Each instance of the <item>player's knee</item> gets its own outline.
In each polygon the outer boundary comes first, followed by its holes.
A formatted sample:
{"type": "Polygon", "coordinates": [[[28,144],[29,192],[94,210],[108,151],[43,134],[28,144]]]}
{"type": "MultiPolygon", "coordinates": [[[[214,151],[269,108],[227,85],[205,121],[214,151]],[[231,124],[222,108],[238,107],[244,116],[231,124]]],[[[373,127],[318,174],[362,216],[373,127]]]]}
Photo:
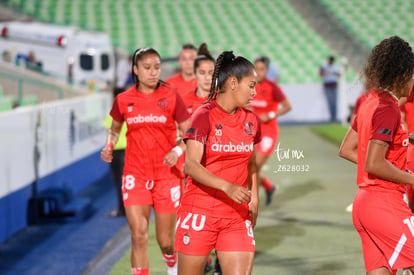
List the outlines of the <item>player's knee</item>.
{"type": "Polygon", "coordinates": [[[137,229],[135,230],[131,230],[131,239],[133,244],[136,245],[144,245],[148,243],[148,232],[145,230],[141,230],[137,229]]]}

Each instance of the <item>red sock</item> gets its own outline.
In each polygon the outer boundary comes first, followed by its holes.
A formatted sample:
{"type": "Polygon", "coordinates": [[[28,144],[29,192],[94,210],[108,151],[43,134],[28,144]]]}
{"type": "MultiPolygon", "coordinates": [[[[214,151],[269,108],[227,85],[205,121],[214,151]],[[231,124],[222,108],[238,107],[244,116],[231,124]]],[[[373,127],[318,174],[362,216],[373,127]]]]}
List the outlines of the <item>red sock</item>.
{"type": "Polygon", "coordinates": [[[267,178],[265,177],[264,176],[262,181],[261,184],[266,190],[266,191],[270,191],[273,187],[273,186],[272,182],[267,178]]]}
{"type": "Polygon", "coordinates": [[[164,258],[164,260],[168,267],[172,267],[176,264],[177,260],[177,257],[175,252],[173,255],[169,255],[162,253],[162,254],[164,258]]]}
{"type": "Polygon", "coordinates": [[[149,268],[140,268],[142,267],[134,268],[134,267],[130,270],[132,271],[132,275],[149,275],[149,268]]]}

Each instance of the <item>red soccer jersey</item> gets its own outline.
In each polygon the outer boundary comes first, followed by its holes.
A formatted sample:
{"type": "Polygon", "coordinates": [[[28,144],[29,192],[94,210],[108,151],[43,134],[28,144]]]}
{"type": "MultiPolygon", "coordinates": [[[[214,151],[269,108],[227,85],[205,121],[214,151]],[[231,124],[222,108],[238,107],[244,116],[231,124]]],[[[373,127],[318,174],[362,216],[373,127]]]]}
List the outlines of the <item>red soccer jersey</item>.
{"type": "Polygon", "coordinates": [[[164,81],[170,84],[175,88],[178,93],[178,94],[182,96],[191,91],[194,91],[197,87],[197,82],[195,78],[189,81],[184,80],[179,72],[178,74],[177,74],[167,79],[164,81]]]}
{"type": "Polygon", "coordinates": [[[202,106],[205,101],[206,103],[207,97],[200,97],[196,95],[196,90],[193,91],[191,91],[182,96],[185,104],[189,113],[192,114],[201,106],[202,106]]]}
{"type": "MultiPolygon", "coordinates": [[[[256,91],[256,95],[250,104],[253,109],[253,112],[258,115],[267,114],[270,112],[277,112],[279,103],[285,100],[285,96],[279,86],[273,82],[267,79],[265,80],[255,86],[256,91]]],[[[266,123],[263,123],[262,126],[263,133],[272,132],[277,132],[277,119],[275,118],[266,123]]]]}
{"type": "Polygon", "coordinates": [[[365,167],[365,161],[369,140],[374,139],[385,141],[390,143],[386,155],[386,159],[399,169],[405,171],[406,167],[407,156],[408,136],[406,128],[401,118],[401,114],[399,109],[398,104],[392,96],[385,92],[379,92],[371,91],[366,100],[362,103],[361,108],[357,116],[352,125],[353,129],[358,132],[358,161],[357,166],[358,170],[357,177],[357,183],[359,187],[377,186],[382,188],[396,190],[403,192],[406,190],[405,185],[400,183],[396,183],[384,180],[366,172],[365,167]]]}
{"type": "Polygon", "coordinates": [[[134,87],[118,95],[115,99],[110,114],[114,120],[121,122],[126,121],[127,126],[127,130],[126,134],[127,142],[125,157],[124,174],[132,173],[143,180],[157,180],[171,178],[172,168],[162,162],[165,156],[176,144],[177,129],[176,128],[176,121],[180,123],[188,119],[189,115],[183,102],[181,97],[173,90],[161,84],[153,93],[146,94],[141,92],[134,87]]]}
{"type": "MultiPolygon", "coordinates": [[[[204,146],[204,152],[202,157],[201,164],[203,166],[213,174],[233,184],[237,184],[246,187],[248,172],[247,165],[249,160],[253,153],[254,145],[260,141],[261,129],[260,122],[257,116],[250,111],[240,108],[233,114],[228,113],[218,105],[216,101],[212,101],[199,108],[197,112],[192,116],[189,128],[184,136],[184,140],[192,139],[201,142],[204,146]]],[[[222,191],[207,186],[196,181],[189,177],[186,190],[181,201],[180,211],[202,214],[217,217],[223,217],[230,218],[234,215],[240,215],[244,218],[248,216],[248,203],[240,204],[236,203],[232,200],[222,191]]]]}
{"type": "Polygon", "coordinates": [[[361,106],[361,104],[365,101],[367,97],[367,93],[364,93],[362,94],[358,97],[354,106],[353,113],[355,115],[357,115],[358,111],[361,106]]]}

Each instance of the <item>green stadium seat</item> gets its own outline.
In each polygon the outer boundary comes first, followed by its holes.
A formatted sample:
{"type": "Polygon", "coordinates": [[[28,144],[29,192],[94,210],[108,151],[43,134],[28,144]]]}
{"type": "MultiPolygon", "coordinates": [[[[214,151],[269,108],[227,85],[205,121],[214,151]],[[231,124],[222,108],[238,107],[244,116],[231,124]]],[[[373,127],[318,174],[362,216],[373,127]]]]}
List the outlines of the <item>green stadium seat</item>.
{"type": "Polygon", "coordinates": [[[22,100],[20,104],[22,106],[36,105],[38,102],[38,97],[36,96],[24,96],[22,99],[22,100]]]}
{"type": "Polygon", "coordinates": [[[0,112],[2,112],[12,110],[15,99],[13,97],[9,96],[3,96],[5,97],[0,97],[0,112]]]}
{"type": "MultiPolygon", "coordinates": [[[[30,3],[35,3],[42,8],[36,15],[44,19],[61,22],[69,25],[73,23],[82,28],[104,31],[108,31],[115,47],[123,47],[128,50],[144,46],[152,46],[158,49],[163,57],[176,55],[183,43],[194,43],[197,47],[200,42],[207,42],[211,51],[216,54],[226,50],[233,50],[239,55],[245,55],[249,58],[254,58],[259,54],[269,55],[272,60],[279,60],[281,69],[286,67],[284,79],[305,82],[311,78],[307,75],[311,69],[319,66],[325,59],[327,54],[334,52],[295,10],[287,0],[255,0],[239,1],[236,6],[230,1],[168,0],[151,1],[103,0],[80,1],[62,0],[23,0],[25,8],[30,3]],[[301,68],[301,76],[295,77],[298,72],[297,68],[301,68]],[[298,61],[292,68],[292,60],[298,61]]],[[[342,1],[319,0],[330,8],[353,14],[352,10],[357,0],[342,1]]],[[[9,3],[21,2],[17,0],[8,0],[9,3]]]]}

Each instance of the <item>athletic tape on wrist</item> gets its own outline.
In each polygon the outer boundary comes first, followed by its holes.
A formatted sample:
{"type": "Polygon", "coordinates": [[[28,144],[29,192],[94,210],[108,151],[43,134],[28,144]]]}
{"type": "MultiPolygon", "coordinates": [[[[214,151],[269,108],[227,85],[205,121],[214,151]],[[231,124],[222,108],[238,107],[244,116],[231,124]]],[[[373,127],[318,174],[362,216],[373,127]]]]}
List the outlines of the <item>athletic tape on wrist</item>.
{"type": "Polygon", "coordinates": [[[271,111],[273,112],[269,112],[268,115],[269,119],[273,119],[277,117],[275,116],[277,116],[275,112],[271,111]]]}
{"type": "Polygon", "coordinates": [[[177,153],[178,157],[180,157],[183,153],[183,151],[181,147],[180,146],[176,146],[171,150],[177,153]]]}

